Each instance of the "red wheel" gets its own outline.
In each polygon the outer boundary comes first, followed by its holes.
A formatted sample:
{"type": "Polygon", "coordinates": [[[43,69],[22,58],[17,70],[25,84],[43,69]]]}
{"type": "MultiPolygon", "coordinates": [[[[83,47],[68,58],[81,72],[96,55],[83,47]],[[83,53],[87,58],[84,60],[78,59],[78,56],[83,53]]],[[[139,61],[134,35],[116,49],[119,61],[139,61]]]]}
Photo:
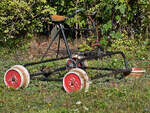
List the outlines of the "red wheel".
{"type": "Polygon", "coordinates": [[[20,65],[16,65],[12,67],[15,68],[21,71],[21,72],[23,76],[23,83],[22,87],[27,87],[29,85],[30,81],[30,76],[28,71],[24,66],[20,65]]]}
{"type": "Polygon", "coordinates": [[[83,87],[83,80],[78,73],[74,72],[68,72],[63,79],[63,86],[66,92],[70,93],[73,92],[81,90],[83,87]]]}
{"type": "Polygon", "coordinates": [[[125,77],[136,77],[136,78],[140,77],[144,75],[144,72],[146,72],[146,70],[139,68],[132,68],[132,69],[131,73],[127,74],[125,74],[125,77]]]}
{"type": "Polygon", "coordinates": [[[73,68],[74,67],[76,67],[76,61],[73,59],[68,58],[66,61],[66,65],[69,70],[73,68]]]}
{"type": "Polygon", "coordinates": [[[84,82],[84,86],[82,87],[86,90],[84,91],[87,92],[89,87],[89,79],[85,71],[79,68],[75,68],[73,69],[69,72],[74,72],[79,73],[79,74],[83,80],[84,82]]]}
{"type": "Polygon", "coordinates": [[[145,69],[137,68],[132,68],[132,72],[138,72],[136,73],[141,72],[146,72],[146,70],[145,69]]]}
{"type": "Polygon", "coordinates": [[[86,93],[88,91],[89,85],[89,80],[87,75],[85,71],[79,68],[75,68],[71,70],[65,75],[65,77],[63,79],[63,86],[66,92],[70,93],[71,92],[80,91],[78,90],[84,89],[86,93]]]}
{"type": "MultiPolygon", "coordinates": [[[[83,66],[85,67],[89,67],[88,66],[87,60],[84,60],[84,61],[78,64],[77,66],[80,68],[83,66]]],[[[84,56],[76,55],[74,55],[73,58],[75,61],[79,60],[83,58],[84,58],[84,56]]]]}
{"type": "Polygon", "coordinates": [[[4,81],[6,85],[6,86],[16,88],[17,89],[21,87],[23,83],[23,78],[22,74],[19,70],[11,68],[12,69],[9,69],[6,73],[4,77],[4,81]]]}
{"type": "Polygon", "coordinates": [[[4,83],[5,81],[6,86],[11,87],[13,87],[17,89],[21,87],[27,87],[30,81],[30,78],[29,73],[26,68],[21,65],[16,65],[14,66],[8,70],[5,74],[4,79],[4,83]]]}
{"type": "Polygon", "coordinates": [[[88,67],[88,65],[87,60],[85,60],[77,64],[78,59],[79,60],[83,58],[84,58],[84,56],[74,55],[72,56],[72,60],[68,58],[66,61],[67,66],[69,70],[72,69],[73,65],[75,67],[77,65],[77,67],[81,68],[82,67],[88,67]]]}

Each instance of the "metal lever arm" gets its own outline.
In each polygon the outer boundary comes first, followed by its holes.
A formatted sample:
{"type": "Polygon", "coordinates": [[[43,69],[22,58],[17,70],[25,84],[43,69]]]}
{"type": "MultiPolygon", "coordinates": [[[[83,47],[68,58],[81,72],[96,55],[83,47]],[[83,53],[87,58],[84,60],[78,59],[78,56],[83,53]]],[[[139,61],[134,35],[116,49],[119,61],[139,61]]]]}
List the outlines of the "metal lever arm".
{"type": "Polygon", "coordinates": [[[84,9],[82,8],[80,9],[78,9],[69,16],[68,17],[68,18],[72,18],[73,17],[78,13],[82,11],[84,11],[84,9]]]}

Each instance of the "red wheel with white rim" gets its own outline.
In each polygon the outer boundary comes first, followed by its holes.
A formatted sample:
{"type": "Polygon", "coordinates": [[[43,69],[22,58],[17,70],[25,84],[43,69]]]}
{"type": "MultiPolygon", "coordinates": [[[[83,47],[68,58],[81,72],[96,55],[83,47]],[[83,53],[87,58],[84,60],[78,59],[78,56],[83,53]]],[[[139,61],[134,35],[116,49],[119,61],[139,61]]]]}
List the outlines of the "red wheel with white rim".
{"type": "Polygon", "coordinates": [[[79,60],[84,58],[84,56],[74,55],[72,57],[72,61],[69,57],[66,61],[66,63],[69,70],[73,68],[71,67],[78,65],[76,66],[80,68],[84,67],[88,67],[88,65],[87,60],[85,60],[77,64],[77,60],[78,62],[79,60]]]}
{"type": "Polygon", "coordinates": [[[84,82],[82,78],[80,77],[79,73],[73,72],[68,72],[63,79],[63,86],[66,92],[70,93],[73,92],[78,91],[82,89],[84,84],[83,82],[84,82]]]}
{"type": "Polygon", "coordinates": [[[71,72],[75,72],[79,73],[81,77],[84,81],[84,87],[83,87],[86,93],[88,91],[89,85],[89,80],[88,76],[85,71],[79,68],[75,68],[71,70],[71,72]]]}
{"type": "Polygon", "coordinates": [[[6,86],[11,87],[18,89],[18,88],[22,87],[23,81],[23,76],[21,72],[17,69],[12,68],[10,69],[6,72],[4,77],[4,81],[6,85],[6,86]]]}
{"type": "MultiPolygon", "coordinates": [[[[76,65],[80,68],[83,67],[81,66],[88,67],[88,65],[87,60],[85,60],[80,63],[76,65]]],[[[76,62],[77,61],[84,58],[84,56],[76,55],[74,55],[73,58],[76,62]]]]}
{"type": "Polygon", "coordinates": [[[74,67],[76,67],[76,61],[73,59],[68,58],[66,61],[66,65],[69,70],[73,68],[74,67]]]}
{"type": "Polygon", "coordinates": [[[30,78],[29,73],[26,68],[21,65],[16,65],[14,66],[8,70],[5,74],[4,79],[4,83],[5,81],[6,86],[11,87],[13,87],[17,89],[21,87],[27,87],[30,81],[30,78]]]}
{"type": "Polygon", "coordinates": [[[127,77],[136,77],[137,78],[143,76],[146,71],[145,69],[137,68],[132,68],[132,69],[131,73],[127,74],[124,75],[127,77]]]}
{"type": "Polygon", "coordinates": [[[70,70],[65,76],[63,79],[63,86],[66,92],[70,93],[73,92],[78,91],[82,89],[86,89],[84,90],[87,91],[89,87],[89,84],[88,77],[85,71],[79,68],[75,68],[71,70],[70,70]]]}
{"type": "Polygon", "coordinates": [[[141,72],[146,72],[146,70],[145,69],[137,68],[132,68],[132,72],[138,72],[136,73],[141,72]]]}
{"type": "Polygon", "coordinates": [[[30,76],[28,71],[24,66],[20,65],[16,65],[12,67],[15,68],[16,68],[21,71],[21,72],[23,76],[23,83],[22,87],[26,87],[24,88],[28,87],[28,86],[30,82],[30,76]]]}

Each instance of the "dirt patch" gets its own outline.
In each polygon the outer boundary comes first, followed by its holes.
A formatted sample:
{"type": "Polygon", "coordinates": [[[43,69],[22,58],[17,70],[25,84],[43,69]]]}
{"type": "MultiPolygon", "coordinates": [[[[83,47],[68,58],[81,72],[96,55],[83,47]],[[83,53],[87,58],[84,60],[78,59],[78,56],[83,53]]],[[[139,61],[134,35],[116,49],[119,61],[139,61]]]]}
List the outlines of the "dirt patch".
{"type": "MultiPolygon", "coordinates": [[[[47,49],[51,41],[51,38],[43,36],[39,37],[35,37],[31,40],[28,51],[29,57],[29,59],[31,59],[43,56],[43,55],[47,49]]],[[[58,39],[54,41],[54,42],[48,51],[48,54],[47,52],[46,57],[52,57],[56,56],[57,52],[58,44],[58,39]]],[[[73,52],[78,50],[78,45],[79,45],[84,41],[79,40],[78,41],[68,42],[69,47],[72,53],[73,52]],[[75,43],[78,42],[78,44],[75,43]]],[[[65,44],[63,39],[61,39],[60,42],[60,49],[59,56],[64,56],[64,55],[66,56],[67,54],[65,44]]]]}

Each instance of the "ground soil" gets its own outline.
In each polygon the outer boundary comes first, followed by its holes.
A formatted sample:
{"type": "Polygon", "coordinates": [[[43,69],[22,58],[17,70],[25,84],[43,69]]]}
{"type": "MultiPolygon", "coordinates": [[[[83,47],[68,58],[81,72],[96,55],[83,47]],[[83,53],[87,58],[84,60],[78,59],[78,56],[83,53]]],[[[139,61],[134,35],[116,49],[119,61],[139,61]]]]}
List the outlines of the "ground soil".
{"type": "MultiPolygon", "coordinates": [[[[51,38],[45,36],[42,36],[38,37],[34,37],[31,41],[29,45],[28,53],[29,55],[29,59],[32,59],[36,57],[40,57],[44,54],[48,47],[50,42],[51,42],[51,38]]],[[[49,48],[47,55],[46,53],[46,57],[52,57],[56,56],[57,52],[58,42],[58,40],[55,40],[50,49],[49,48]]],[[[73,41],[68,41],[69,49],[70,47],[71,52],[74,52],[78,50],[78,45],[79,45],[84,41],[79,40],[75,40],[73,41]]],[[[59,56],[64,56],[64,55],[66,56],[67,54],[65,44],[63,40],[61,38],[60,43],[60,49],[59,56]]]]}

